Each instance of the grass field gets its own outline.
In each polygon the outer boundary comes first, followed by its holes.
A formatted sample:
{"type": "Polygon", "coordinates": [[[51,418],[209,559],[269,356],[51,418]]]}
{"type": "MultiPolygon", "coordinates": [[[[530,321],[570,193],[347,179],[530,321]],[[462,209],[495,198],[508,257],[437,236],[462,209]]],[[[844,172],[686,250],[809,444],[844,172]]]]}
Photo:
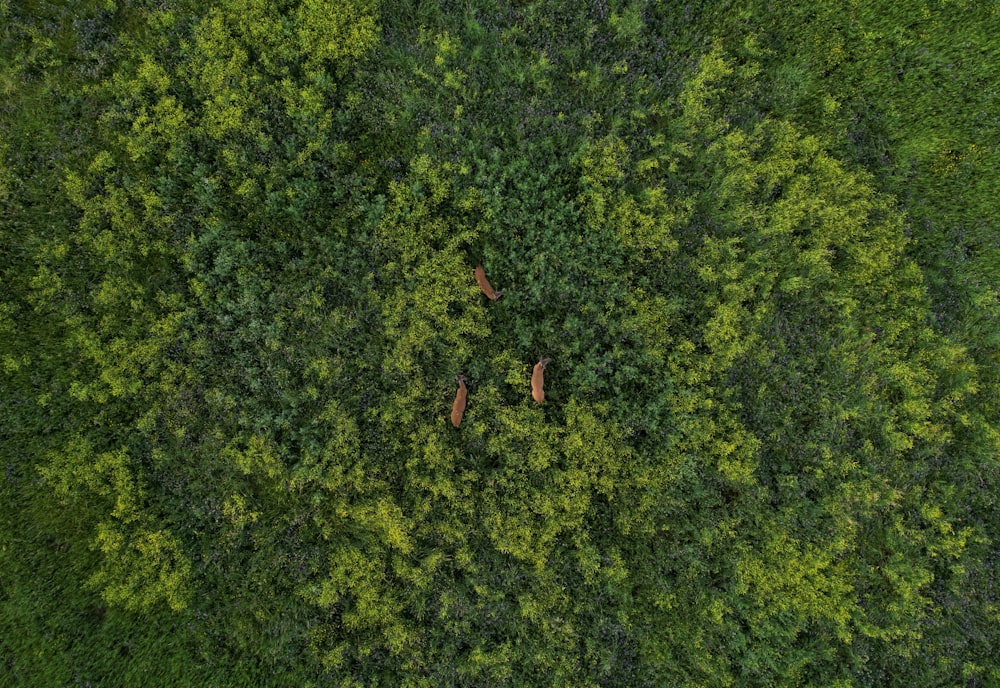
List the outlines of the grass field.
{"type": "Polygon", "coordinates": [[[0,0],[0,664],[0,684],[16,686],[994,686],[998,674],[997,513],[1000,399],[1000,101],[1000,12],[994,3],[956,0],[856,2],[441,2],[338,0],[136,2],[0,0]],[[448,422],[458,373],[468,378],[468,405],[459,428],[448,422]],[[545,356],[545,404],[531,400],[531,366],[545,356]],[[479,264],[504,298],[488,301],[472,276],[479,264]]]}

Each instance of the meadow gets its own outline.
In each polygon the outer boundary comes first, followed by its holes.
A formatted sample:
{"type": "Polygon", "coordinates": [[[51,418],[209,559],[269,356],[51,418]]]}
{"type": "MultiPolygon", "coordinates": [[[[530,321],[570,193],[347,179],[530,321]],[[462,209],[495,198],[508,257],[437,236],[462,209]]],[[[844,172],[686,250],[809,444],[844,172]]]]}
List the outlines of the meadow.
{"type": "Polygon", "coordinates": [[[218,0],[0,0],[0,575],[0,684],[14,686],[720,686],[987,686],[999,684],[1000,420],[1000,8],[980,0],[621,1],[218,0]],[[457,428],[450,419],[459,374],[466,378],[468,404],[457,428]],[[532,399],[532,366],[546,357],[544,404],[532,399]],[[477,265],[504,297],[491,301],[476,284],[477,265]]]}

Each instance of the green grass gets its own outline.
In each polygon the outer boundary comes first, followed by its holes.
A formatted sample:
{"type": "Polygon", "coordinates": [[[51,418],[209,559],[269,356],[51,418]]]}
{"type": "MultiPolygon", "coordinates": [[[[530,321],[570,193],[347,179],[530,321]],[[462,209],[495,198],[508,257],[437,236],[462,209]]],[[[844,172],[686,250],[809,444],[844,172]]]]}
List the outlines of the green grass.
{"type": "Polygon", "coordinates": [[[0,460],[0,667],[15,685],[624,685],[991,685],[998,610],[993,599],[998,389],[996,75],[1000,13],[987,3],[693,3],[608,3],[342,3],[322,9],[341,42],[327,47],[303,26],[297,3],[114,7],[102,2],[0,4],[0,247],[3,263],[0,460]],[[469,406],[460,430],[446,423],[458,372],[469,377],[469,406]],[[530,366],[550,356],[543,407],[528,397],[530,366]],[[479,262],[505,298],[487,303],[471,279],[479,262]],[[371,12],[380,27],[374,46],[361,21],[336,22],[371,12]],[[119,534],[125,546],[97,548],[99,531],[119,534]]]}

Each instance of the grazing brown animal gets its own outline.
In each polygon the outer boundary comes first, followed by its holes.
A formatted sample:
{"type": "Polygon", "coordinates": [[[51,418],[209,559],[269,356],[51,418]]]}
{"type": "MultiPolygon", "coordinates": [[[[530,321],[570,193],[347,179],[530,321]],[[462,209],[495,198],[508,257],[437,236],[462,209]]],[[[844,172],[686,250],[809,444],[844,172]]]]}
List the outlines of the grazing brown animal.
{"type": "Polygon", "coordinates": [[[534,367],[531,380],[532,396],[536,403],[541,403],[545,401],[544,384],[544,370],[551,359],[547,358],[542,358],[534,367]]]}
{"type": "Polygon", "coordinates": [[[486,276],[483,267],[480,265],[475,268],[475,277],[479,286],[485,295],[491,300],[497,300],[503,295],[503,291],[497,291],[493,289],[486,276]]]}
{"type": "Polygon", "coordinates": [[[455,380],[460,384],[453,404],[451,415],[451,422],[456,428],[460,425],[466,405],[467,397],[467,389],[465,384],[466,378],[462,375],[458,375],[455,380]]]}

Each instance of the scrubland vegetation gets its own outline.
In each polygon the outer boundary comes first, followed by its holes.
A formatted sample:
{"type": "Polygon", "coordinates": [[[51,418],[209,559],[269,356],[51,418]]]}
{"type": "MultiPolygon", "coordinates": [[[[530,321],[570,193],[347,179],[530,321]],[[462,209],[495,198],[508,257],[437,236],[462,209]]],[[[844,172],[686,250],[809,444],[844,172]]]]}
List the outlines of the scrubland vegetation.
{"type": "Polygon", "coordinates": [[[0,0],[0,460],[0,684],[19,686],[986,686],[1000,684],[998,459],[1000,455],[1000,101],[1000,11],[992,1],[771,2],[294,0],[144,2],[0,0]],[[450,421],[458,374],[467,377],[468,403],[458,428],[450,421]],[[546,356],[544,404],[531,400],[532,365],[546,356]],[[473,276],[480,264],[503,299],[487,300],[473,276]]]}

